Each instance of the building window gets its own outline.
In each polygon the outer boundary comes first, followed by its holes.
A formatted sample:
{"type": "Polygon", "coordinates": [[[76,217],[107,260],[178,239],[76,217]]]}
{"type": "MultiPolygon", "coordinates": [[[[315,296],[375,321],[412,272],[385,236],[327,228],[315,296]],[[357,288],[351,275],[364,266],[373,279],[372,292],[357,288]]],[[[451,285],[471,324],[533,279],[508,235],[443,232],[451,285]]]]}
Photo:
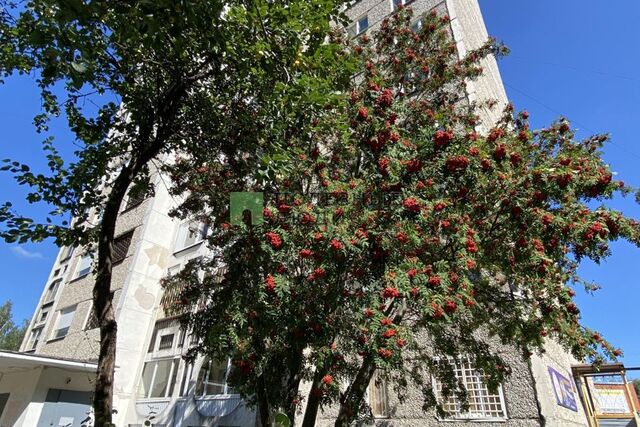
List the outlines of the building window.
{"type": "Polygon", "coordinates": [[[72,306],[59,311],[55,327],[52,336],[52,340],[63,338],[67,335],[75,314],[76,306],[72,306]]]}
{"type": "Polygon", "coordinates": [[[369,404],[371,409],[372,415],[379,418],[385,418],[389,416],[389,410],[387,390],[387,383],[384,377],[376,371],[369,384],[367,391],[369,404]]]}
{"type": "MultiPolygon", "coordinates": [[[[84,328],[85,332],[86,331],[98,328],[100,326],[98,317],[96,316],[93,305],[91,305],[88,312],[84,328]]],[[[115,291],[110,291],[110,297],[113,305],[115,306],[116,301],[115,300],[115,291]]]]}
{"type": "Polygon", "coordinates": [[[75,246],[67,246],[62,249],[62,250],[60,258],[60,262],[62,262],[68,260],[73,254],[75,250],[75,246]]]}
{"type": "Polygon", "coordinates": [[[91,271],[91,267],[92,259],[89,253],[83,255],[78,262],[78,266],[76,268],[76,273],[75,278],[79,278],[88,275],[91,271]]]}
{"type": "Polygon", "coordinates": [[[35,323],[39,325],[45,323],[48,317],[49,311],[50,313],[51,306],[47,306],[49,307],[45,307],[41,308],[36,319],[35,323]]]}
{"type": "Polygon", "coordinates": [[[114,239],[113,244],[113,255],[112,260],[113,264],[115,264],[122,261],[126,258],[133,234],[133,231],[130,231],[114,239]]]}
{"type": "Polygon", "coordinates": [[[162,350],[171,349],[173,346],[174,338],[175,334],[171,333],[173,334],[167,334],[160,336],[159,344],[158,345],[158,350],[162,350]]]}
{"type": "Polygon", "coordinates": [[[51,283],[47,289],[43,302],[43,304],[47,304],[53,302],[58,291],[60,285],[62,281],[62,279],[57,279],[51,283]]]}
{"type": "Polygon", "coordinates": [[[468,410],[463,410],[463,405],[455,396],[443,397],[442,384],[434,379],[436,394],[439,403],[442,407],[449,417],[459,419],[488,420],[495,419],[506,419],[506,413],[504,399],[501,386],[494,392],[490,392],[484,380],[485,376],[475,368],[474,363],[468,358],[461,358],[457,361],[449,357],[449,362],[454,369],[456,380],[465,387],[468,397],[468,410]]]}
{"type": "Polygon", "coordinates": [[[175,317],[171,318],[163,319],[156,322],[148,349],[148,353],[154,353],[163,352],[160,354],[166,358],[167,351],[171,350],[177,352],[183,347],[186,333],[185,328],[181,327],[180,323],[178,318],[175,317]]]}
{"type": "Polygon", "coordinates": [[[31,351],[36,350],[36,348],[40,340],[40,338],[44,328],[45,327],[41,326],[32,329],[26,348],[26,351],[31,351]]]}
{"type": "Polygon", "coordinates": [[[180,357],[184,340],[184,330],[181,326],[178,318],[169,318],[157,321],[153,332],[149,346],[147,358],[143,371],[139,394],[139,398],[166,398],[172,396],[179,373],[178,372],[181,366],[180,357]]]}
{"type": "Polygon", "coordinates": [[[356,21],[347,27],[347,32],[350,37],[354,37],[362,33],[367,30],[369,26],[368,19],[368,15],[364,15],[356,21]]]}
{"type": "Polygon", "coordinates": [[[169,359],[155,360],[145,363],[143,370],[140,394],[140,398],[166,398],[172,395],[176,379],[179,362],[178,358],[169,359]]]}
{"type": "Polygon", "coordinates": [[[401,6],[406,6],[412,2],[414,0],[392,0],[393,11],[395,11],[401,6]]]}
{"type": "Polygon", "coordinates": [[[194,245],[204,240],[206,236],[208,228],[205,224],[194,221],[190,221],[181,224],[179,228],[175,248],[176,252],[194,245]]]}
{"type": "Polygon", "coordinates": [[[91,305],[88,315],[87,321],[85,325],[84,330],[86,331],[98,328],[99,326],[99,321],[95,313],[93,305],[92,307],[91,305]]]}
{"type": "Polygon", "coordinates": [[[193,371],[194,365],[193,363],[189,363],[185,365],[183,373],[183,377],[181,383],[180,396],[185,396],[189,394],[190,382],[193,371]]]}
{"type": "Polygon", "coordinates": [[[230,358],[222,361],[212,360],[207,357],[203,362],[199,372],[196,384],[196,396],[205,396],[227,394],[232,394],[233,390],[227,384],[227,377],[230,367],[230,358]]]}
{"type": "Polygon", "coordinates": [[[146,192],[142,190],[134,192],[129,191],[131,192],[128,193],[128,198],[124,210],[125,211],[129,210],[141,204],[146,198],[146,192]]]}

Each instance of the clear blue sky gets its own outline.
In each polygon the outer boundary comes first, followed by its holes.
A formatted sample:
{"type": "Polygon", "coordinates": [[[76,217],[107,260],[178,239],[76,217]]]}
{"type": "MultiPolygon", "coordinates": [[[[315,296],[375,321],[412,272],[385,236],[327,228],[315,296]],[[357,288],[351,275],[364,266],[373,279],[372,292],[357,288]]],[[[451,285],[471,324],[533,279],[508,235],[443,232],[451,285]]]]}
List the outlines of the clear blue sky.
{"type": "MultiPolygon", "coordinates": [[[[572,0],[516,2],[511,0],[480,0],[489,33],[503,41],[512,49],[512,55],[499,63],[508,95],[518,109],[526,109],[531,113],[533,126],[543,126],[562,114],[571,119],[584,135],[596,132],[611,132],[614,141],[605,151],[605,157],[622,179],[634,186],[640,186],[640,149],[637,136],[640,123],[640,77],[636,71],[640,66],[640,57],[637,53],[640,42],[640,3],[636,0],[617,0],[614,7],[610,2],[572,0]]],[[[606,337],[625,351],[624,363],[628,366],[640,366],[640,349],[639,316],[640,289],[637,279],[640,251],[629,244],[618,242],[612,245],[614,255],[600,266],[585,262],[581,267],[582,276],[602,283],[602,289],[592,296],[579,291],[578,300],[586,324],[603,332],[606,337]]],[[[16,319],[20,319],[31,316],[57,251],[51,242],[34,245],[10,245],[0,242],[0,270],[4,272],[0,284],[0,303],[9,298],[14,302],[16,319]]],[[[33,132],[32,118],[39,108],[39,99],[30,79],[12,79],[0,89],[0,158],[13,158],[43,165],[40,149],[40,137],[33,132]]],[[[18,200],[24,195],[6,175],[0,175],[0,200],[18,200]]],[[[612,201],[612,206],[640,220],[640,208],[630,199],[612,201]]],[[[61,126],[54,126],[57,139],[69,154],[73,149],[68,134],[61,126]]],[[[35,214],[34,208],[27,206],[27,213],[35,214]]]]}

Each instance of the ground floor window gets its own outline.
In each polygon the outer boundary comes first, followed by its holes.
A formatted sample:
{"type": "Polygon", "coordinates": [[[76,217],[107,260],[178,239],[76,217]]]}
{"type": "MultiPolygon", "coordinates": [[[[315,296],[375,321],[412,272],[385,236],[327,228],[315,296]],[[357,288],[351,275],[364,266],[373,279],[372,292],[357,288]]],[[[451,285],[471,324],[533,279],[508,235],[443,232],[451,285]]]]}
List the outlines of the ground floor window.
{"type": "Polygon", "coordinates": [[[179,359],[174,358],[172,359],[165,359],[146,362],[143,369],[142,382],[139,394],[141,398],[166,398],[172,395],[179,365],[179,359]]]}
{"type": "Polygon", "coordinates": [[[464,386],[467,392],[469,406],[467,410],[464,409],[464,405],[454,396],[444,397],[442,391],[442,384],[434,378],[436,394],[439,402],[449,417],[461,419],[503,419],[507,417],[502,389],[500,386],[495,392],[491,392],[484,381],[485,375],[476,368],[472,360],[468,358],[461,358],[457,360],[450,358],[449,361],[455,372],[456,380],[464,386]]]}
{"type": "Polygon", "coordinates": [[[228,359],[221,361],[213,360],[206,357],[198,374],[196,385],[196,396],[204,396],[226,394],[232,394],[233,390],[227,384],[227,378],[230,367],[230,362],[228,359]]]}

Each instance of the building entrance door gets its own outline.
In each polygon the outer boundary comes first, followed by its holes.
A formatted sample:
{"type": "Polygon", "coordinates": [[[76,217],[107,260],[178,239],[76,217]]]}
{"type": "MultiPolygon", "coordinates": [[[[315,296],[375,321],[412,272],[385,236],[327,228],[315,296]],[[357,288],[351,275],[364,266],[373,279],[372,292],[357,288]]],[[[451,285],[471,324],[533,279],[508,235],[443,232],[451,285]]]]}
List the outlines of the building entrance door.
{"type": "Polygon", "coordinates": [[[54,389],[49,389],[46,398],[37,427],[84,427],[90,419],[91,407],[91,392],[54,389]]]}

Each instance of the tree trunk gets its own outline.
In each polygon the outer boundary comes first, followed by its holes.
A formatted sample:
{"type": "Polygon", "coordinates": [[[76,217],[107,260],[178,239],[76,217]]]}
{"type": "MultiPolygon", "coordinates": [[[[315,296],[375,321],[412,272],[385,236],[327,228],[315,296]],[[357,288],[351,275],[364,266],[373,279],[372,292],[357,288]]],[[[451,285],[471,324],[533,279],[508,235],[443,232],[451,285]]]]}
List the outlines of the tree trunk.
{"type": "Polygon", "coordinates": [[[113,260],[113,243],[120,206],[129,186],[140,172],[145,164],[160,151],[153,146],[150,150],[140,153],[139,157],[133,157],[128,165],[123,167],[114,182],[106,202],[99,230],[97,273],[93,291],[94,312],[99,322],[100,328],[100,348],[94,392],[93,406],[95,419],[95,427],[112,427],[113,401],[113,383],[116,358],[117,326],[112,298],[111,287],[113,260]]]}
{"type": "Polygon", "coordinates": [[[367,357],[363,362],[355,378],[342,397],[338,416],[334,425],[336,427],[348,427],[355,419],[361,402],[362,402],[368,386],[376,370],[376,366],[372,357],[367,357]]]}
{"type": "Polygon", "coordinates": [[[322,385],[322,377],[326,374],[326,370],[317,368],[309,394],[303,420],[302,427],[314,427],[316,422],[320,404],[322,396],[316,391],[321,389],[322,385]]]}
{"type": "MultiPolygon", "coordinates": [[[[111,293],[113,242],[120,206],[130,185],[147,163],[157,156],[164,147],[172,131],[172,125],[179,107],[179,102],[189,88],[182,81],[178,81],[168,89],[163,101],[158,103],[159,107],[155,116],[146,126],[141,126],[137,145],[135,143],[131,161],[122,168],[114,182],[106,202],[99,231],[97,274],[93,292],[94,312],[100,324],[100,347],[93,403],[95,419],[95,427],[111,427],[113,410],[113,384],[116,355],[117,327],[111,293]],[[151,137],[156,123],[159,123],[155,137],[151,137]]],[[[189,83],[196,81],[195,76],[189,83]]]]}
{"type": "Polygon", "coordinates": [[[257,390],[258,408],[260,419],[261,427],[271,427],[273,423],[270,405],[268,399],[266,387],[264,377],[260,375],[257,381],[257,390]]]}
{"type": "Polygon", "coordinates": [[[111,287],[113,244],[115,229],[121,203],[132,180],[139,171],[141,166],[135,159],[131,162],[133,167],[124,166],[116,179],[108,197],[99,230],[97,273],[93,291],[94,312],[99,322],[100,328],[100,347],[93,403],[96,427],[112,426],[113,400],[113,383],[116,353],[117,327],[112,301],[111,287]]]}
{"type": "Polygon", "coordinates": [[[285,413],[289,419],[292,426],[295,425],[295,421],[297,406],[297,400],[301,378],[301,372],[303,360],[303,355],[302,350],[298,351],[298,349],[294,347],[290,368],[290,372],[287,384],[287,390],[288,404],[286,407],[285,413]]]}

